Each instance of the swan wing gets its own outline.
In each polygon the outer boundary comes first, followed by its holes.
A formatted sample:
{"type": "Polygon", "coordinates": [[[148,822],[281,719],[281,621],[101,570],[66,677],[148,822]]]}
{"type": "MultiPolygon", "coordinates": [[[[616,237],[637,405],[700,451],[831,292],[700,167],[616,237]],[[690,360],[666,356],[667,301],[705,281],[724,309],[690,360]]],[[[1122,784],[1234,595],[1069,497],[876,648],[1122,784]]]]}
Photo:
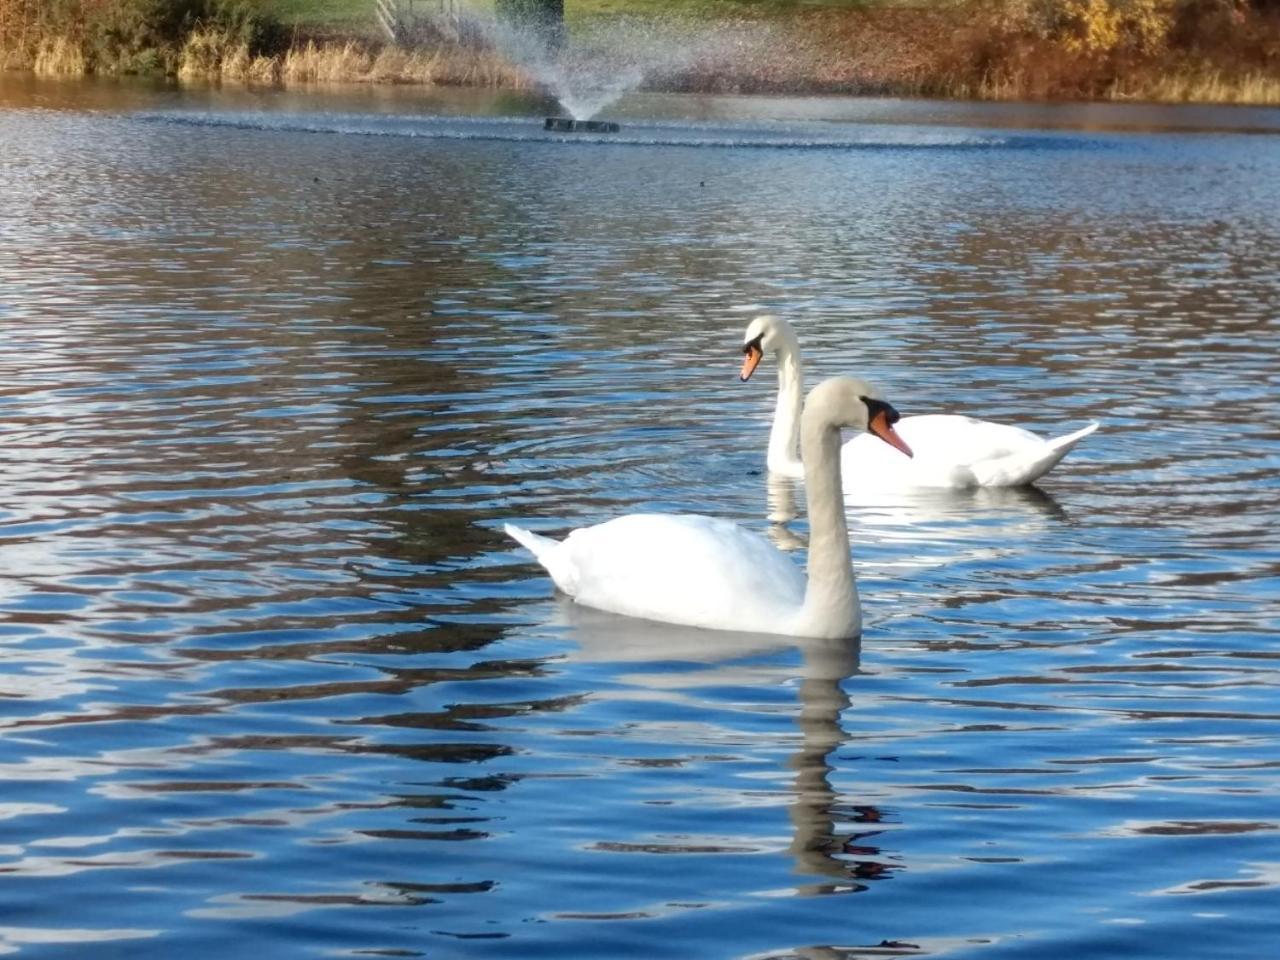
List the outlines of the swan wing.
{"type": "Polygon", "coordinates": [[[806,580],[799,568],[762,537],[726,520],[695,515],[632,514],[590,527],[575,529],[560,543],[511,526],[507,531],[535,554],[559,588],[584,605],[629,616],[693,626],[751,632],[784,632],[803,604],[806,580]]]}
{"type": "Polygon", "coordinates": [[[935,414],[929,415],[904,417],[894,426],[909,444],[918,444],[923,450],[916,455],[933,459],[966,464],[1036,449],[1043,445],[1043,440],[1034,433],[1019,427],[982,420],[962,415],[935,414]]]}
{"type": "Polygon", "coordinates": [[[1049,471],[1071,451],[1079,441],[1093,433],[1100,426],[1096,422],[1072,433],[1040,442],[1037,448],[1021,451],[1015,451],[998,458],[992,458],[974,463],[972,468],[979,486],[992,487],[1010,487],[1033,483],[1049,471]]]}
{"type": "Polygon", "coordinates": [[[846,492],[868,489],[890,489],[916,487],[962,488],[976,486],[976,478],[966,462],[956,457],[948,439],[941,450],[931,452],[929,438],[918,431],[914,437],[901,427],[909,421],[922,418],[903,418],[894,426],[913,452],[913,457],[909,458],[877,437],[864,433],[851,438],[842,445],[841,452],[843,486],[846,492]]]}
{"type": "Polygon", "coordinates": [[[1096,423],[1074,433],[1047,441],[1024,428],[958,415],[923,415],[903,418],[894,426],[916,455],[910,460],[866,433],[847,441],[842,450],[846,488],[871,486],[968,487],[1005,487],[1032,483],[1059,462],[1082,439],[1098,428],[1096,423]]]}

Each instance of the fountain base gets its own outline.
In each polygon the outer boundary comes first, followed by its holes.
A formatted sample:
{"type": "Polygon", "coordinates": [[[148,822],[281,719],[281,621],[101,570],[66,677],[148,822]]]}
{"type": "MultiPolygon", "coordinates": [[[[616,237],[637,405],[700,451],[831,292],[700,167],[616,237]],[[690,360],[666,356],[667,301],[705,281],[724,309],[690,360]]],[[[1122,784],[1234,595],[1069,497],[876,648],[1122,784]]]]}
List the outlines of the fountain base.
{"type": "Polygon", "coordinates": [[[546,117],[543,129],[561,132],[579,132],[616,133],[620,131],[620,125],[614,122],[591,120],[578,120],[570,118],[552,117],[546,117]]]}

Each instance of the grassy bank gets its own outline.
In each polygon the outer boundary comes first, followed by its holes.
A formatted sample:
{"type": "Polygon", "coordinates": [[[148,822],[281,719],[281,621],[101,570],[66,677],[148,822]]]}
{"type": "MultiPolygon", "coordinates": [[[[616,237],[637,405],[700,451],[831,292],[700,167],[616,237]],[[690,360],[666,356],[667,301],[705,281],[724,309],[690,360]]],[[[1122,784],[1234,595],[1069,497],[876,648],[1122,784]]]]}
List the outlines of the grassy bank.
{"type": "MultiPolygon", "coordinates": [[[[1014,99],[1122,99],[1280,104],[1280,0],[872,0],[862,3],[636,0],[568,0],[565,14],[574,49],[596,44],[620,58],[633,48],[660,52],[641,66],[649,88],[713,92],[838,93],[1014,99]],[[633,44],[611,40],[627,30],[644,40],[633,44]]],[[[0,0],[0,65],[47,74],[159,73],[184,79],[279,84],[332,81],[532,87],[536,83],[491,35],[469,23],[415,21],[400,43],[387,43],[378,30],[372,0],[0,0]]],[[[486,23],[493,7],[479,0],[463,6],[486,23]]]]}

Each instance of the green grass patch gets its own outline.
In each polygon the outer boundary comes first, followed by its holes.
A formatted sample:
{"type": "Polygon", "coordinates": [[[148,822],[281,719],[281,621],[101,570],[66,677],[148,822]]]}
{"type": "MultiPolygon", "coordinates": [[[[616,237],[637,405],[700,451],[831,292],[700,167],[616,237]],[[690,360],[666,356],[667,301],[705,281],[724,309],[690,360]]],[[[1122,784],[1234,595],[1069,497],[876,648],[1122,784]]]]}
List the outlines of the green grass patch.
{"type": "Polygon", "coordinates": [[[589,19],[600,16],[630,16],[662,18],[679,16],[712,19],[750,17],[761,18],[794,13],[809,10],[844,10],[866,6],[869,0],[578,0],[568,0],[565,6],[567,19],[589,19]]]}
{"type": "MultiPolygon", "coordinates": [[[[565,0],[565,17],[570,23],[589,21],[604,17],[621,16],[663,19],[677,17],[705,19],[778,16],[805,10],[845,10],[864,6],[875,0],[565,0]]],[[[375,23],[374,0],[251,0],[259,9],[276,17],[288,27],[322,32],[349,31],[364,32],[375,23]]],[[[493,0],[472,0],[464,3],[464,8],[482,14],[492,13],[493,0]]],[[[430,0],[415,0],[414,10],[425,12],[436,7],[430,0]]]]}
{"type": "MultiPolygon", "coordinates": [[[[376,24],[374,0],[251,0],[254,6],[267,14],[274,16],[288,29],[322,32],[347,32],[361,34],[373,29],[376,24]]],[[[424,9],[427,3],[419,3],[424,9]]]]}

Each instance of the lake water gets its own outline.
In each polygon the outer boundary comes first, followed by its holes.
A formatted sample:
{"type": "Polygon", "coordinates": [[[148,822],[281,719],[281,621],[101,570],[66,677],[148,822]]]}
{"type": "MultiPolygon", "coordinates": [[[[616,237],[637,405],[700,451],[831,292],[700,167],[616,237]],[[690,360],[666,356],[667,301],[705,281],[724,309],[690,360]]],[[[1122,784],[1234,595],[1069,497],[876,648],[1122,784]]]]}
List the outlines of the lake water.
{"type": "Polygon", "coordinates": [[[1280,954],[1280,358],[1280,110],[635,97],[617,107],[623,133],[591,140],[543,133],[544,104],[487,95],[380,90],[299,94],[170,90],[8,78],[0,83],[0,562],[0,952],[29,957],[221,958],[247,946],[273,957],[832,959],[896,956],[1267,960],[1280,954]],[[953,410],[1058,434],[1097,418],[1103,425],[1033,491],[880,498],[848,508],[866,632],[856,648],[665,628],[574,608],[500,529],[509,520],[554,533],[637,509],[693,511],[736,519],[794,550],[807,536],[803,517],[774,528],[763,454],[773,399],[772,365],[746,385],[736,381],[744,325],[765,308],[792,318],[807,352],[809,378],[853,372],[874,380],[903,414],[953,410]]]}

